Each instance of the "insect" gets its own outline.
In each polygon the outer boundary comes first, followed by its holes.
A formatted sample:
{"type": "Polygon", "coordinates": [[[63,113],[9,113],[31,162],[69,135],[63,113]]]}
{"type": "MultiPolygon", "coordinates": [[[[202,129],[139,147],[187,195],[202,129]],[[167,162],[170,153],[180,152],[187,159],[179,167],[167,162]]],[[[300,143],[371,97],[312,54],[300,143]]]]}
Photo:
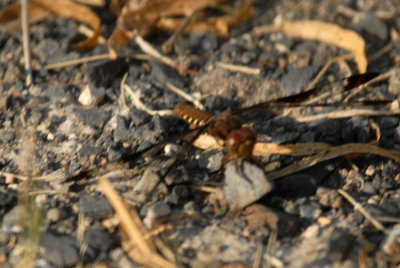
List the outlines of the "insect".
{"type": "MultiPolygon", "coordinates": [[[[252,160],[252,153],[256,140],[256,133],[251,129],[247,127],[243,127],[238,117],[241,113],[269,108],[297,106],[302,106],[303,102],[316,95],[321,93],[319,86],[300,93],[261,103],[235,111],[229,112],[224,112],[215,116],[207,112],[195,108],[187,104],[181,104],[177,106],[178,115],[195,127],[199,127],[206,128],[207,132],[215,138],[220,145],[224,146],[226,153],[224,162],[240,158],[252,160]]],[[[342,93],[366,83],[376,77],[378,73],[372,72],[351,76],[343,79],[345,84],[342,93]]]]}

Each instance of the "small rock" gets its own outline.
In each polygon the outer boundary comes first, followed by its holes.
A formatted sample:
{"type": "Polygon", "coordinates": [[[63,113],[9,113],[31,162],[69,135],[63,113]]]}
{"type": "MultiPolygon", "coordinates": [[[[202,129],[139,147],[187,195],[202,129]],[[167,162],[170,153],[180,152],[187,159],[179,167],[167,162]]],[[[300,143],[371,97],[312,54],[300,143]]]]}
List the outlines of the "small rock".
{"type": "Polygon", "coordinates": [[[57,267],[66,267],[75,266],[78,261],[78,246],[74,238],[64,235],[56,235],[48,232],[44,232],[41,237],[41,247],[39,251],[41,256],[52,264],[57,267]]]}
{"type": "Polygon", "coordinates": [[[78,99],[78,102],[84,106],[95,106],[101,102],[104,98],[106,92],[104,87],[93,88],[88,85],[83,89],[78,99]]]}
{"type": "Polygon", "coordinates": [[[152,83],[153,84],[160,88],[164,88],[167,82],[169,82],[180,88],[184,87],[183,86],[183,81],[182,77],[178,74],[179,73],[170,67],[165,65],[154,61],[150,61],[151,67],[151,73],[149,78],[152,83]]]}
{"type": "Polygon", "coordinates": [[[19,80],[21,76],[21,72],[19,67],[12,62],[9,62],[7,66],[7,69],[4,75],[4,81],[8,83],[14,84],[15,83],[19,80]]]}
{"type": "Polygon", "coordinates": [[[107,122],[110,117],[110,113],[104,110],[105,109],[100,109],[96,108],[88,109],[74,108],[74,112],[78,119],[86,124],[87,124],[94,127],[101,127],[107,122]]]}
{"type": "Polygon", "coordinates": [[[316,219],[321,215],[322,211],[318,203],[314,202],[311,202],[307,204],[300,205],[299,210],[300,217],[304,218],[311,219],[315,220],[316,219]]]}
{"type": "Polygon", "coordinates": [[[223,157],[224,159],[224,154],[223,152],[219,152],[215,153],[215,151],[208,151],[201,153],[199,158],[198,161],[198,166],[201,168],[206,168],[211,172],[215,172],[221,169],[222,163],[223,157]]]}
{"type": "Polygon", "coordinates": [[[79,202],[79,211],[92,219],[96,220],[100,220],[112,215],[114,212],[106,197],[102,196],[94,196],[86,194],[84,194],[80,197],[79,202]]]}
{"type": "Polygon", "coordinates": [[[319,236],[321,229],[321,227],[317,224],[313,224],[309,226],[302,232],[302,233],[299,238],[302,239],[309,239],[314,238],[319,236]]]}
{"type": "Polygon", "coordinates": [[[137,184],[135,185],[134,190],[135,192],[140,193],[146,195],[154,190],[160,181],[160,177],[155,169],[151,167],[148,167],[144,172],[141,178],[137,184]]]}
{"type": "Polygon", "coordinates": [[[161,201],[159,201],[148,208],[146,216],[143,222],[148,228],[151,228],[157,220],[158,220],[169,215],[171,212],[170,206],[161,201]]]}
{"type": "Polygon", "coordinates": [[[60,211],[56,208],[52,208],[47,211],[46,218],[52,222],[58,222],[60,220],[61,216],[61,215],[60,211]]]}
{"type": "Polygon", "coordinates": [[[60,84],[56,84],[47,88],[46,93],[47,93],[47,97],[49,98],[51,102],[57,102],[61,101],[65,96],[66,98],[66,93],[63,86],[60,84]]]}
{"type": "Polygon", "coordinates": [[[180,200],[183,200],[189,197],[190,196],[190,192],[187,187],[188,186],[182,185],[175,185],[172,190],[170,194],[165,197],[164,201],[170,204],[177,205],[180,203],[180,200]]]}
{"type": "Polygon", "coordinates": [[[234,161],[231,161],[226,164],[224,173],[225,177],[225,183],[223,189],[225,199],[228,203],[231,209],[240,209],[254,202],[272,190],[273,186],[270,180],[266,176],[263,169],[242,159],[238,159],[238,166],[236,166],[234,161]]]}
{"type": "Polygon", "coordinates": [[[331,235],[329,236],[328,247],[328,257],[332,262],[343,261],[347,255],[350,251],[354,241],[354,237],[349,233],[345,230],[337,228],[336,229],[332,231],[331,235]]]}
{"type": "Polygon", "coordinates": [[[10,228],[14,226],[14,225],[18,225],[18,226],[22,224],[27,220],[29,215],[24,206],[20,205],[16,206],[8,212],[3,216],[3,226],[5,226],[10,228]]]}
{"type": "Polygon", "coordinates": [[[135,139],[137,134],[135,131],[135,129],[129,128],[128,129],[127,124],[124,117],[118,116],[117,116],[117,126],[113,133],[114,139],[117,142],[130,142],[135,139]]]}
{"type": "Polygon", "coordinates": [[[274,194],[285,197],[292,198],[307,196],[313,195],[317,189],[318,183],[316,178],[307,174],[301,173],[293,174],[275,182],[275,189],[274,194]]]}
{"type": "Polygon", "coordinates": [[[363,193],[370,194],[374,194],[376,193],[376,189],[374,185],[370,182],[368,181],[364,183],[362,189],[361,189],[363,193]]]}
{"type": "Polygon", "coordinates": [[[0,206],[1,208],[5,208],[13,203],[16,199],[14,195],[10,192],[6,192],[0,191],[0,206]]]}
{"type": "Polygon", "coordinates": [[[110,252],[110,256],[113,261],[117,264],[117,267],[131,268],[135,268],[139,266],[131,261],[131,260],[126,253],[122,248],[116,248],[110,252]]]}
{"type": "Polygon", "coordinates": [[[105,230],[101,228],[94,228],[85,231],[84,238],[84,242],[89,246],[86,252],[85,257],[92,261],[95,260],[99,260],[99,255],[104,254],[110,250],[118,241],[117,237],[109,233],[105,230]]]}
{"type": "Polygon", "coordinates": [[[66,59],[63,58],[65,57],[65,53],[61,47],[59,42],[55,40],[50,38],[48,38],[41,40],[41,42],[37,45],[36,50],[37,48],[37,54],[41,63],[43,64],[47,64],[59,62],[66,59]]]}
{"type": "Polygon", "coordinates": [[[88,64],[85,70],[85,73],[88,80],[91,88],[95,88],[106,87],[110,85],[114,82],[115,78],[128,70],[128,66],[124,58],[122,57],[115,60],[105,60],[93,63],[88,64]]]}
{"type": "Polygon", "coordinates": [[[314,65],[299,69],[295,68],[289,68],[289,69],[288,73],[283,76],[282,79],[282,90],[285,94],[286,95],[290,95],[298,93],[303,89],[319,69],[319,66],[315,65],[314,65]]]}
{"type": "Polygon", "coordinates": [[[337,202],[337,199],[340,198],[340,197],[336,190],[324,187],[318,187],[317,192],[316,190],[316,195],[318,198],[319,203],[323,206],[330,207],[336,202],[337,202]]]}
{"type": "Polygon", "coordinates": [[[189,175],[186,169],[182,166],[176,166],[178,167],[174,168],[169,172],[167,174],[164,179],[164,180],[167,185],[178,184],[179,184],[190,181],[189,180],[189,175]]]}
{"type": "Polygon", "coordinates": [[[150,121],[151,120],[151,116],[145,112],[141,110],[135,109],[130,109],[129,116],[132,121],[136,127],[140,126],[150,121]]]}
{"type": "Polygon", "coordinates": [[[359,14],[359,16],[355,16],[355,27],[359,29],[360,30],[364,30],[371,34],[375,35],[376,36],[380,39],[382,40],[386,40],[388,34],[388,30],[384,22],[380,19],[378,17],[375,12],[364,12],[359,14]]]}

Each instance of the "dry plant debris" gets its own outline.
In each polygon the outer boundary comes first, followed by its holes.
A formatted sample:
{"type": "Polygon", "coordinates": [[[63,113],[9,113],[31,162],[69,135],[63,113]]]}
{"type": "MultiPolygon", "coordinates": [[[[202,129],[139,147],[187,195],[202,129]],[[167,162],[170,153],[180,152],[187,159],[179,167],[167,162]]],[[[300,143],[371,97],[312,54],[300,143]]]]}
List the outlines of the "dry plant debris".
{"type": "Polygon", "coordinates": [[[123,233],[122,246],[133,260],[148,267],[163,267],[170,268],[176,267],[176,265],[163,258],[155,250],[155,246],[150,241],[146,239],[144,234],[145,232],[143,224],[141,222],[140,218],[134,210],[129,210],[127,206],[120,197],[107,178],[100,178],[99,182],[102,187],[103,192],[107,197],[114,209],[120,221],[121,230],[123,233]]]}
{"type": "MultiPolygon", "coordinates": [[[[178,30],[184,22],[185,18],[190,16],[194,13],[204,10],[208,8],[222,9],[222,5],[226,0],[158,0],[154,1],[145,1],[143,5],[137,6],[130,6],[127,3],[127,8],[123,9],[118,19],[118,25],[109,39],[109,47],[112,55],[118,54],[114,51],[125,45],[129,40],[135,36],[134,31],[136,30],[140,36],[146,37],[158,30],[165,31],[178,30]]],[[[215,32],[218,36],[227,38],[229,29],[241,24],[250,18],[252,11],[252,0],[248,0],[243,6],[229,9],[228,14],[224,16],[214,16],[208,17],[204,14],[200,14],[196,16],[196,20],[190,21],[183,31],[187,33],[199,30],[215,32]]]]}
{"type": "MultiPolygon", "coordinates": [[[[93,28],[93,34],[87,39],[76,44],[75,43],[75,48],[81,51],[91,49],[97,45],[97,40],[100,34],[100,18],[89,8],[68,0],[33,0],[29,2],[29,15],[30,23],[34,23],[46,19],[53,14],[69,18],[71,18],[89,25],[93,28]]],[[[0,13],[0,23],[5,24],[8,30],[15,30],[20,28],[19,22],[16,23],[12,21],[19,19],[21,7],[19,3],[14,3],[0,13]]]]}
{"type": "Polygon", "coordinates": [[[271,26],[261,26],[253,30],[255,34],[260,34],[273,31],[281,31],[289,36],[311,40],[317,40],[324,43],[336,46],[349,51],[352,53],[360,73],[366,72],[368,64],[368,61],[366,55],[366,47],[364,39],[359,34],[354,31],[343,28],[335,24],[319,21],[284,21],[279,24],[271,26]]]}

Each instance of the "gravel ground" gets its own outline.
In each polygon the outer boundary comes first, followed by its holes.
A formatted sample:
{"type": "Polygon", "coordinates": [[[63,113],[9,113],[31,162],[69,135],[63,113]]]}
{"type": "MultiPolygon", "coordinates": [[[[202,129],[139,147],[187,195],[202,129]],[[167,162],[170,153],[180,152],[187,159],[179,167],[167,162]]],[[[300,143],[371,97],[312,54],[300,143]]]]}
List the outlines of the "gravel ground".
{"type": "MultiPolygon", "coordinates": [[[[276,33],[257,35],[251,29],[285,19],[298,20],[322,20],[355,30],[366,40],[368,56],[375,55],[394,39],[400,30],[399,1],[292,1],[255,1],[256,10],[250,21],[232,30],[230,38],[223,40],[208,32],[196,32],[182,37],[176,44],[182,55],[191,60],[191,69],[196,71],[184,76],[166,65],[153,61],[143,61],[126,57],[48,70],[45,65],[106,53],[107,45],[100,45],[91,51],[79,53],[68,48],[68,44],[78,31],[78,23],[66,18],[55,17],[30,26],[34,87],[25,87],[21,32],[10,33],[0,29],[0,212],[0,263],[2,267],[17,267],[26,252],[26,237],[35,242],[35,232],[26,233],[33,228],[40,237],[38,256],[34,262],[35,267],[70,267],[86,265],[100,267],[139,267],[121,247],[121,235],[114,211],[98,184],[98,177],[105,174],[126,203],[137,210],[142,221],[149,229],[162,219],[167,229],[158,236],[175,254],[177,266],[188,267],[329,267],[397,267],[400,263],[400,223],[400,166],[394,160],[373,155],[367,155],[347,159],[337,158],[272,182],[268,181],[268,172],[280,169],[302,159],[274,154],[256,159],[258,165],[244,162],[241,173],[232,163],[222,168],[222,151],[197,149],[180,139],[188,124],[173,116],[153,116],[135,108],[125,109],[120,100],[120,86],[123,75],[127,73],[126,83],[139,95],[144,103],[153,109],[173,109],[184,100],[166,87],[169,82],[196,96],[202,96],[206,109],[214,113],[246,106],[299,92],[307,85],[330,58],[345,54],[344,50],[316,41],[307,41],[276,33]],[[169,137],[179,137],[170,141],[168,154],[164,150],[136,155],[115,170],[108,165],[169,137]],[[77,100],[87,85],[97,92],[105,92],[105,98],[95,107],[84,107],[77,100]],[[260,75],[246,74],[217,67],[217,61],[262,69],[260,75]],[[382,228],[378,228],[340,194],[340,190],[346,191],[376,220],[382,223],[382,228]],[[226,206],[204,187],[223,190],[227,201],[236,210],[226,213],[226,206]],[[25,178],[29,173],[41,177],[30,184],[30,198],[24,198],[25,178]],[[27,201],[36,205],[40,213],[27,212],[27,201]],[[83,178],[71,177],[87,170],[92,171],[83,178]],[[342,10],[353,11],[351,15],[342,10]]],[[[326,119],[309,123],[299,123],[292,119],[265,110],[252,115],[251,127],[257,131],[260,140],[282,144],[321,142],[337,145],[353,142],[365,143],[375,138],[368,123],[372,119],[381,129],[380,147],[400,151],[400,122],[397,116],[357,117],[342,119],[326,119]]],[[[368,97],[394,99],[400,94],[399,78],[400,48],[398,40],[384,54],[370,58],[369,70],[384,73],[392,70],[392,77],[369,87],[368,97]]],[[[347,75],[345,63],[333,65],[322,79],[322,83],[331,82],[347,75]]],[[[116,20],[105,8],[97,11],[104,23],[104,32],[111,32],[116,20]]],[[[147,38],[158,50],[169,35],[165,33],[147,38]]],[[[132,41],[124,50],[124,55],[143,53],[132,41]]],[[[348,67],[356,73],[356,66],[349,60],[348,67]]],[[[13,1],[5,1],[0,7],[4,8],[13,1]]]]}

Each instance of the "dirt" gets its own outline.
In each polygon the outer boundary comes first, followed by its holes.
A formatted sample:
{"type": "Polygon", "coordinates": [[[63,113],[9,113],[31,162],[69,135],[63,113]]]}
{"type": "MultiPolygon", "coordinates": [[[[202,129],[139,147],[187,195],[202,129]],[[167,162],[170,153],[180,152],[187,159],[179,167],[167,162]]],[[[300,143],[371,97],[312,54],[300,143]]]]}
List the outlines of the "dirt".
{"type": "MultiPolygon", "coordinates": [[[[121,101],[121,81],[127,73],[126,83],[147,107],[172,110],[185,100],[168,89],[167,83],[172,83],[200,100],[209,112],[215,114],[228,110],[234,110],[302,91],[330,59],[346,54],[345,50],[319,42],[290,37],[278,32],[255,34],[254,28],[286,20],[321,20],[354,30],[366,40],[369,62],[368,71],[391,72],[391,77],[368,86],[354,98],[395,100],[400,92],[398,80],[400,47],[397,38],[400,30],[399,1],[327,1],[260,1],[254,2],[255,12],[249,21],[231,30],[229,38],[221,39],[211,32],[197,32],[181,36],[176,45],[181,54],[171,53],[170,58],[186,57],[191,64],[187,75],[181,75],[177,70],[157,61],[133,59],[132,55],[143,53],[133,41],[123,49],[123,55],[116,60],[105,60],[46,70],[46,65],[107,53],[107,44],[99,45],[89,52],[78,52],[68,47],[80,24],[68,18],[54,17],[30,26],[30,46],[32,54],[33,85],[25,86],[21,31],[9,32],[0,28],[0,224],[0,263],[2,267],[18,267],[26,255],[27,241],[35,241],[27,230],[40,235],[33,245],[39,247],[38,254],[31,263],[36,267],[70,267],[83,265],[109,267],[142,267],[132,259],[122,245],[125,238],[118,227],[118,218],[98,183],[100,177],[107,177],[128,206],[137,211],[147,230],[164,225],[164,231],[154,236],[173,253],[172,261],[179,267],[393,267],[399,266],[400,165],[395,160],[370,154],[330,160],[276,180],[269,179],[269,174],[299,161],[304,157],[273,154],[255,158],[242,173],[236,163],[230,163],[226,172],[222,150],[199,150],[181,139],[189,124],[174,116],[151,115],[133,106],[129,93],[125,92],[128,109],[121,101]],[[91,107],[84,106],[78,100],[86,86],[104,97],[91,107]],[[261,70],[257,75],[224,69],[216,65],[218,61],[261,70]],[[252,195],[264,186],[268,189],[255,199],[252,195]],[[351,204],[341,191],[348,193],[358,204],[351,204]],[[252,185],[254,171],[260,178],[252,185]],[[229,205],[241,203],[236,209],[229,210],[229,205]],[[361,213],[361,206],[373,220],[361,213]],[[40,216],[35,219],[33,206],[40,216]],[[223,191],[230,198],[221,199],[223,191]],[[239,194],[247,198],[235,200],[239,194]],[[383,50],[390,43],[390,50],[383,50]],[[265,176],[259,173],[264,168],[265,176]]],[[[376,138],[368,122],[375,121],[381,133],[379,146],[389,150],[400,150],[400,124],[398,116],[364,116],[299,123],[299,118],[325,111],[351,109],[354,105],[295,109],[290,112],[278,110],[257,110],[240,116],[257,134],[258,141],[286,144],[320,142],[336,145],[351,143],[368,143],[376,138]]],[[[333,64],[317,85],[320,89],[341,85],[341,78],[359,72],[353,60],[333,64]]],[[[106,7],[95,9],[103,22],[105,37],[115,26],[115,18],[106,7]]],[[[145,39],[161,52],[161,44],[171,33],[156,33],[145,39]]],[[[2,10],[14,1],[4,1],[0,6],[2,10]]]]}

